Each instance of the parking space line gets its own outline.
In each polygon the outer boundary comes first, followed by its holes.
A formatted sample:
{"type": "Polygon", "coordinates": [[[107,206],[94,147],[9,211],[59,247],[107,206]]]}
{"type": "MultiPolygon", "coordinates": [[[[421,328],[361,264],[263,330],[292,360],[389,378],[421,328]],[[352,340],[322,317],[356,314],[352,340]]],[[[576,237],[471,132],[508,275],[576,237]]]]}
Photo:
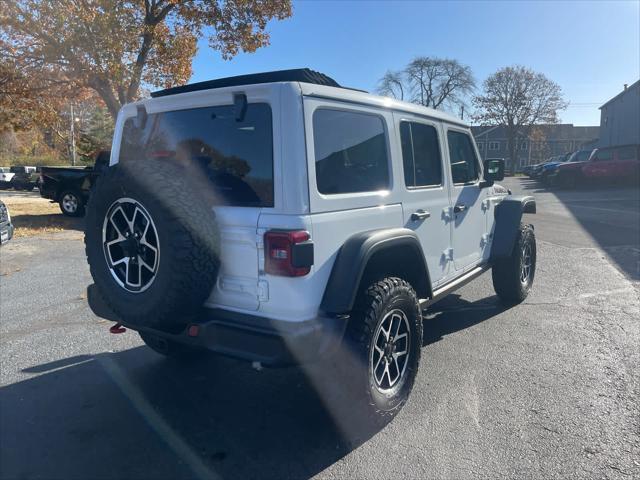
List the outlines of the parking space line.
{"type": "Polygon", "coordinates": [[[591,206],[587,205],[573,204],[570,208],[578,207],[579,208],[586,208],[595,210],[611,212],[618,213],[632,213],[636,215],[640,215],[640,211],[621,208],[617,209],[598,207],[591,206]]]}
{"type": "Polygon", "coordinates": [[[215,480],[222,478],[209,468],[190,447],[153,408],[151,404],[147,401],[142,391],[130,381],[121,369],[106,353],[95,357],[102,367],[149,425],[176,455],[192,470],[196,477],[200,479],[215,480]]]}

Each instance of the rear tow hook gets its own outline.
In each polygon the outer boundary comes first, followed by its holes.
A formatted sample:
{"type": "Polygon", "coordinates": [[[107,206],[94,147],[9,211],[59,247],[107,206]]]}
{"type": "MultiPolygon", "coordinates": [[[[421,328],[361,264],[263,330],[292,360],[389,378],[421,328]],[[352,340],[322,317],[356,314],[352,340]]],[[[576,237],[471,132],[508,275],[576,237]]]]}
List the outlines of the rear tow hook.
{"type": "Polygon", "coordinates": [[[126,332],[126,328],[121,325],[123,324],[117,323],[116,324],[110,327],[109,329],[110,333],[115,334],[120,334],[126,332]]]}

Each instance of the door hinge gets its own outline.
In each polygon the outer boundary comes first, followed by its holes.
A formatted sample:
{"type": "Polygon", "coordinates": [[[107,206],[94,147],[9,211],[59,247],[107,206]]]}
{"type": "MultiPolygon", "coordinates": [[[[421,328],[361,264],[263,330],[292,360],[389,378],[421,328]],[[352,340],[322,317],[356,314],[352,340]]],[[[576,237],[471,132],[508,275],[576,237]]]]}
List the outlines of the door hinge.
{"type": "Polygon", "coordinates": [[[259,301],[265,302],[264,301],[269,301],[269,289],[268,282],[264,280],[259,280],[257,286],[257,292],[259,301]]]}
{"type": "Polygon", "coordinates": [[[446,248],[443,253],[445,260],[449,261],[453,261],[453,248],[446,248]]]}
{"type": "Polygon", "coordinates": [[[491,234],[487,233],[486,233],[481,236],[481,246],[483,246],[487,245],[491,242],[492,236],[491,234]]]}
{"type": "Polygon", "coordinates": [[[446,221],[450,221],[453,217],[453,207],[444,207],[442,211],[442,218],[446,221]]]}

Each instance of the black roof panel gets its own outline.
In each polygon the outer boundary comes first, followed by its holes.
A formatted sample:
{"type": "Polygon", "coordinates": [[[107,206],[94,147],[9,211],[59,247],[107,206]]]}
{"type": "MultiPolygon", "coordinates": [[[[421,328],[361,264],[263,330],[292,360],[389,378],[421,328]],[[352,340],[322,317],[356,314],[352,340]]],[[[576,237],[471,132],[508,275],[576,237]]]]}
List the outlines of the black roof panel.
{"type": "Polygon", "coordinates": [[[337,82],[330,77],[319,72],[306,68],[294,69],[243,75],[223,78],[206,81],[180,86],[170,88],[150,93],[152,98],[154,98],[189,92],[219,88],[245,85],[292,81],[309,83],[327,86],[338,87],[342,87],[337,82]]]}

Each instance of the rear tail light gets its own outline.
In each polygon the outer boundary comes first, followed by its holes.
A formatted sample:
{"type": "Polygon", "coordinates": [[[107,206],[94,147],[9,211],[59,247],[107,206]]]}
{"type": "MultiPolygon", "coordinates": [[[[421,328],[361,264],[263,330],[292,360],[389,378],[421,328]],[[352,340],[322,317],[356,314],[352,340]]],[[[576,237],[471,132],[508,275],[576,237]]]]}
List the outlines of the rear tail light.
{"type": "Polygon", "coordinates": [[[274,275],[295,277],[307,275],[313,263],[313,244],[310,240],[310,234],[306,231],[293,231],[273,230],[265,233],[264,239],[265,249],[265,272],[274,275]]]}
{"type": "Polygon", "coordinates": [[[157,150],[150,152],[149,156],[153,158],[167,158],[173,156],[174,152],[167,150],[157,150]]]}

